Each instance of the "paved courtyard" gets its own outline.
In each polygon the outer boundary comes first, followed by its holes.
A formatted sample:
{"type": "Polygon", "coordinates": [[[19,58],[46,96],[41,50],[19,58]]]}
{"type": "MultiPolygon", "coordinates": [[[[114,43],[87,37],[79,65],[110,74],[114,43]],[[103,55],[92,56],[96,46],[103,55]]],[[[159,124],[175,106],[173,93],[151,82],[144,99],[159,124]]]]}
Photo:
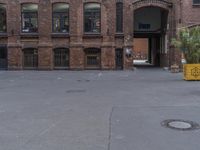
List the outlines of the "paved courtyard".
{"type": "Polygon", "coordinates": [[[200,140],[200,130],[184,131],[178,131],[163,127],[161,122],[168,119],[177,119],[190,120],[200,124],[200,82],[189,82],[182,80],[182,74],[173,74],[165,70],[152,68],[147,69],[137,69],[134,71],[40,71],[0,71],[0,150],[162,150],[196,150],[200,149],[199,138],[200,140]]]}

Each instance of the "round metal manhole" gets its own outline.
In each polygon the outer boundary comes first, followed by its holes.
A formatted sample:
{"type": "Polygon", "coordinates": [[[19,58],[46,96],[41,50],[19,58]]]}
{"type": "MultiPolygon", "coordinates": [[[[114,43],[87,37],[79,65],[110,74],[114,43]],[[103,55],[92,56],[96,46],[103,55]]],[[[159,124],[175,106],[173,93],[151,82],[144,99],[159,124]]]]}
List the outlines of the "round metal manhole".
{"type": "Polygon", "coordinates": [[[171,129],[184,131],[193,130],[200,129],[200,128],[199,124],[192,121],[189,121],[177,119],[168,119],[170,120],[166,120],[161,123],[162,126],[166,127],[171,129]]]}

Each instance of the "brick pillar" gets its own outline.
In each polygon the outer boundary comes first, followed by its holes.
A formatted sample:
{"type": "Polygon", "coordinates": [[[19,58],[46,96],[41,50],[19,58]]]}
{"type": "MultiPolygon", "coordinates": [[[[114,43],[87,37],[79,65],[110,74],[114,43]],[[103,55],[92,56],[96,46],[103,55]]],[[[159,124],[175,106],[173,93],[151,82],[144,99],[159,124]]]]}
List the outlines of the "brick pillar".
{"type": "Polygon", "coordinates": [[[8,43],[8,69],[12,70],[12,69],[16,70],[17,69],[22,69],[22,53],[20,41],[20,24],[21,26],[20,18],[19,18],[21,15],[21,8],[20,4],[16,1],[7,1],[7,25],[8,43]]]}
{"type": "Polygon", "coordinates": [[[40,0],[39,5],[38,16],[39,34],[39,38],[38,55],[38,68],[42,70],[48,70],[53,68],[53,61],[52,52],[53,54],[52,45],[52,41],[51,37],[52,29],[52,11],[51,2],[48,0],[40,0]]]}
{"type": "Polygon", "coordinates": [[[103,36],[101,47],[101,67],[104,71],[105,70],[115,69],[115,46],[114,48],[115,39],[116,15],[116,13],[113,13],[116,11],[116,7],[112,7],[116,5],[116,1],[114,0],[110,0],[108,1],[104,1],[102,6],[102,10],[101,14],[102,16],[101,20],[102,24],[101,29],[102,29],[101,33],[103,36]]]}
{"type": "Polygon", "coordinates": [[[71,47],[70,50],[70,69],[75,70],[83,70],[84,68],[84,62],[85,64],[84,59],[85,61],[84,56],[84,52],[82,48],[78,47],[71,47]]]}
{"type": "Polygon", "coordinates": [[[107,70],[111,69],[115,69],[115,49],[111,47],[103,47],[101,50],[101,68],[106,70],[109,69],[107,70]]]}
{"type": "Polygon", "coordinates": [[[8,47],[8,69],[11,70],[18,70],[23,68],[22,65],[23,67],[22,60],[23,62],[22,58],[23,54],[21,48],[21,47],[14,46],[12,47],[8,47]]]}
{"type": "Polygon", "coordinates": [[[133,56],[127,57],[126,52],[126,50],[127,48],[131,50],[133,54],[133,34],[134,26],[133,22],[134,16],[133,18],[134,14],[134,11],[131,3],[128,2],[124,4],[124,27],[125,25],[124,32],[124,50],[125,48],[124,53],[124,67],[125,71],[126,69],[130,70],[128,69],[133,69],[133,56]]]}

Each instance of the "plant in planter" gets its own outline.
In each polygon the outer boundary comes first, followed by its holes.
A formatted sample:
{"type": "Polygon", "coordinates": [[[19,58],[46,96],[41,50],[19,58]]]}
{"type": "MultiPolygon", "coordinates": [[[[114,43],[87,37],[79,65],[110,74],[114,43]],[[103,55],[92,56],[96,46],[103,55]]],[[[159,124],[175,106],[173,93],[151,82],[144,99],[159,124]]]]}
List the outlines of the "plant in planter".
{"type": "Polygon", "coordinates": [[[186,62],[186,64],[184,64],[184,79],[187,80],[200,80],[200,27],[194,27],[190,28],[186,28],[180,29],[177,39],[173,39],[172,41],[172,45],[173,45],[177,48],[178,48],[183,52],[186,62]]]}

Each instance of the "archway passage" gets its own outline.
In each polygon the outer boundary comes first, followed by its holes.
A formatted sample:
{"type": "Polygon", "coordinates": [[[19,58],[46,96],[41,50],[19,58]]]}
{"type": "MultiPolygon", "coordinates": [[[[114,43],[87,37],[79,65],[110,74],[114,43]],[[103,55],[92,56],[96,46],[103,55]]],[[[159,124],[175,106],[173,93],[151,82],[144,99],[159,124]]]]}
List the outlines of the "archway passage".
{"type": "Polygon", "coordinates": [[[168,23],[168,10],[160,8],[161,7],[156,7],[150,6],[152,7],[143,7],[138,9],[134,11],[134,42],[133,40],[134,48],[134,64],[136,65],[140,65],[157,66],[162,67],[167,66],[167,32],[166,34],[168,23]]]}

